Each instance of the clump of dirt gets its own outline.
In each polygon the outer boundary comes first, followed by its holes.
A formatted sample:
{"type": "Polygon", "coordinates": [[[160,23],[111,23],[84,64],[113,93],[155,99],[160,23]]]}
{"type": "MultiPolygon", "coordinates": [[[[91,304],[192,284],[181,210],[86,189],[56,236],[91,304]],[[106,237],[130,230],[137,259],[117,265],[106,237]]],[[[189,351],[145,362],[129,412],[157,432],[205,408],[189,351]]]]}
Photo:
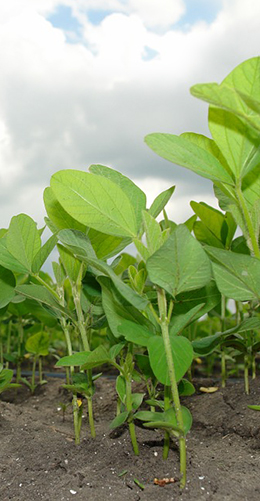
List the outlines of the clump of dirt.
{"type": "MultiPolygon", "coordinates": [[[[260,404],[259,382],[253,381],[251,385],[251,395],[245,396],[242,382],[228,384],[226,388],[211,394],[199,393],[182,400],[189,407],[193,416],[193,427],[187,438],[187,457],[188,479],[186,488],[180,493],[178,482],[166,484],[163,488],[154,484],[154,478],[179,478],[179,456],[177,444],[173,444],[167,461],[162,460],[163,432],[136,428],[140,452],[138,457],[133,454],[127,428],[112,433],[109,429],[109,423],[115,417],[116,401],[114,383],[111,379],[101,378],[96,383],[97,389],[94,398],[94,407],[97,438],[93,440],[90,436],[86,419],[82,427],[82,440],[79,446],[74,446],[71,406],[67,408],[64,422],[60,403],[69,403],[69,397],[61,387],[61,381],[53,378],[32,397],[26,387],[3,394],[0,403],[0,469],[1,501],[14,500],[25,501],[32,500],[65,501],[70,500],[87,501],[121,501],[125,499],[132,501],[204,500],[229,501],[241,500],[260,501],[259,471],[260,465],[260,413],[249,410],[247,404],[260,404]],[[144,491],[137,485],[135,479],[143,484],[144,491]]],[[[209,380],[198,385],[213,386],[209,380]]]]}

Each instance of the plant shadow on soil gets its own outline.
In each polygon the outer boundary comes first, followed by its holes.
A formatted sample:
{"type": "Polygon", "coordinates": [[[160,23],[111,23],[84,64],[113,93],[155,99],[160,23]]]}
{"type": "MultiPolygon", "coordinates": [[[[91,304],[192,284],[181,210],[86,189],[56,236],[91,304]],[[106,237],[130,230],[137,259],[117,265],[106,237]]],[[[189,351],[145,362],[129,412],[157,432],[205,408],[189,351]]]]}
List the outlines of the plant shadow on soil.
{"type": "MultiPolygon", "coordinates": [[[[187,486],[181,493],[178,482],[161,487],[153,484],[154,478],[179,477],[179,457],[177,445],[173,444],[167,462],[162,459],[163,432],[136,428],[140,452],[138,457],[133,454],[127,428],[109,431],[109,422],[114,418],[116,409],[116,395],[113,381],[104,377],[97,381],[94,405],[97,439],[91,439],[85,419],[83,421],[80,446],[74,446],[71,407],[67,409],[64,422],[59,402],[69,402],[69,396],[61,387],[61,379],[49,379],[48,384],[36,391],[32,397],[27,388],[9,391],[2,395],[0,406],[0,469],[1,501],[13,500],[22,501],[34,500],[65,501],[73,499],[81,501],[121,501],[126,499],[130,501],[207,500],[226,501],[241,500],[260,501],[259,471],[260,465],[260,413],[248,409],[247,404],[260,404],[259,382],[252,381],[250,396],[244,394],[243,382],[228,382],[227,387],[212,394],[203,394],[199,392],[182,400],[193,414],[193,427],[187,438],[187,486]],[[135,484],[135,478],[145,486],[143,491],[135,484]]],[[[199,384],[210,386],[212,382],[208,380],[199,384]]]]}

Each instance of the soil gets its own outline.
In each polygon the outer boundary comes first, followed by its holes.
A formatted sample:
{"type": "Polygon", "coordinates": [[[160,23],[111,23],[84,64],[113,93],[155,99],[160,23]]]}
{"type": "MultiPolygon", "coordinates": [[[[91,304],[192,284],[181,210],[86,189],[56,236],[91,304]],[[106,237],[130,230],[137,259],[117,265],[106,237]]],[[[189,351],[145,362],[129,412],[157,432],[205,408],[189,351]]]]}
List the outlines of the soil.
{"type": "MultiPolygon", "coordinates": [[[[187,458],[188,478],[186,487],[181,493],[178,481],[162,487],[154,484],[154,478],[179,477],[179,457],[177,445],[173,443],[167,462],[162,459],[163,434],[159,431],[145,430],[137,426],[137,435],[140,451],[139,457],[133,455],[127,428],[123,427],[117,432],[109,430],[109,422],[115,417],[116,401],[114,383],[111,379],[101,378],[96,383],[97,389],[94,398],[94,407],[97,438],[93,440],[90,436],[85,419],[82,426],[82,440],[79,446],[74,445],[72,416],[70,406],[67,410],[64,422],[59,402],[69,402],[69,397],[61,387],[61,379],[52,378],[32,396],[26,387],[4,393],[0,402],[0,501],[14,500],[83,501],[123,501],[127,499],[131,501],[206,500],[226,501],[241,500],[260,501],[260,413],[248,409],[247,404],[260,404],[260,389],[258,380],[251,382],[251,392],[249,396],[244,395],[243,382],[228,383],[226,388],[211,394],[197,392],[194,396],[183,398],[183,403],[189,407],[193,415],[193,427],[187,438],[187,458]],[[144,485],[144,491],[136,485],[134,478],[144,485]]],[[[199,386],[212,386],[212,381],[199,382],[199,386]]]]}

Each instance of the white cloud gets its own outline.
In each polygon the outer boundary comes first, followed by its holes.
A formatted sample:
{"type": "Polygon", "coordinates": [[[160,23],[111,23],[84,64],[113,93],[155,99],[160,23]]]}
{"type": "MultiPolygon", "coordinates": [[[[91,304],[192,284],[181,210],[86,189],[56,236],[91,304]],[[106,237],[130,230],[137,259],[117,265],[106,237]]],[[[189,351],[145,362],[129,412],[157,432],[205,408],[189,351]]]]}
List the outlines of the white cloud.
{"type": "MultiPolygon", "coordinates": [[[[185,215],[185,204],[198,193],[205,199],[210,183],[185,170],[160,159],[143,144],[143,137],[150,132],[160,131],[176,133],[188,130],[206,133],[207,105],[189,96],[189,85],[205,81],[221,81],[238,63],[257,54],[260,43],[259,19],[260,15],[260,1],[248,0],[246,9],[243,0],[224,0],[222,9],[213,23],[200,22],[185,32],[178,29],[165,29],[163,33],[154,32],[150,29],[158,17],[161,26],[167,21],[164,9],[160,16],[156,10],[158,4],[154,1],[148,14],[145,8],[148,0],[108,1],[65,0],[61,3],[71,7],[83,24],[83,43],[68,44],[62,30],[53,27],[45,17],[59,5],[58,0],[10,0],[0,5],[0,61],[1,69],[0,92],[0,189],[2,226],[7,224],[11,216],[19,210],[43,218],[41,191],[55,171],[64,168],[86,169],[90,163],[104,163],[141,182],[147,192],[154,193],[154,186],[165,189],[172,184],[177,184],[178,214],[185,215]],[[93,26],[87,19],[87,8],[114,9],[118,12],[107,16],[100,25],[93,26]],[[158,54],[153,60],[144,61],[145,47],[155,50],[158,54]]],[[[168,20],[171,24],[181,15],[182,1],[171,2],[168,20]]]]}

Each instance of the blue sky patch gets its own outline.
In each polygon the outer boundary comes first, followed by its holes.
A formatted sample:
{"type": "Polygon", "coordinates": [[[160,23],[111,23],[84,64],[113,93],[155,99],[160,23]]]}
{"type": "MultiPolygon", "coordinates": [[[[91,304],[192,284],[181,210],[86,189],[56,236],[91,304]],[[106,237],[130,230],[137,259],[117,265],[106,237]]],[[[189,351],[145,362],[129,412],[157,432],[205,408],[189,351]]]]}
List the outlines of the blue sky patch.
{"type": "Polygon", "coordinates": [[[155,58],[159,53],[155,50],[147,46],[145,46],[145,51],[142,57],[143,60],[145,61],[149,61],[155,58]]]}
{"type": "Polygon", "coordinates": [[[174,28],[182,28],[193,25],[197,22],[202,21],[209,23],[213,22],[222,7],[222,0],[185,0],[186,8],[186,13],[183,15],[178,23],[174,25],[174,28]]]}
{"type": "Polygon", "coordinates": [[[61,5],[55,10],[55,12],[48,17],[48,21],[55,27],[61,29],[65,31],[70,31],[75,33],[78,34],[80,33],[81,25],[77,19],[72,15],[72,10],[70,7],[61,5]]]}
{"type": "Polygon", "coordinates": [[[104,10],[92,9],[87,11],[87,17],[91,24],[96,25],[100,24],[107,16],[114,13],[108,10],[104,10]]]}

